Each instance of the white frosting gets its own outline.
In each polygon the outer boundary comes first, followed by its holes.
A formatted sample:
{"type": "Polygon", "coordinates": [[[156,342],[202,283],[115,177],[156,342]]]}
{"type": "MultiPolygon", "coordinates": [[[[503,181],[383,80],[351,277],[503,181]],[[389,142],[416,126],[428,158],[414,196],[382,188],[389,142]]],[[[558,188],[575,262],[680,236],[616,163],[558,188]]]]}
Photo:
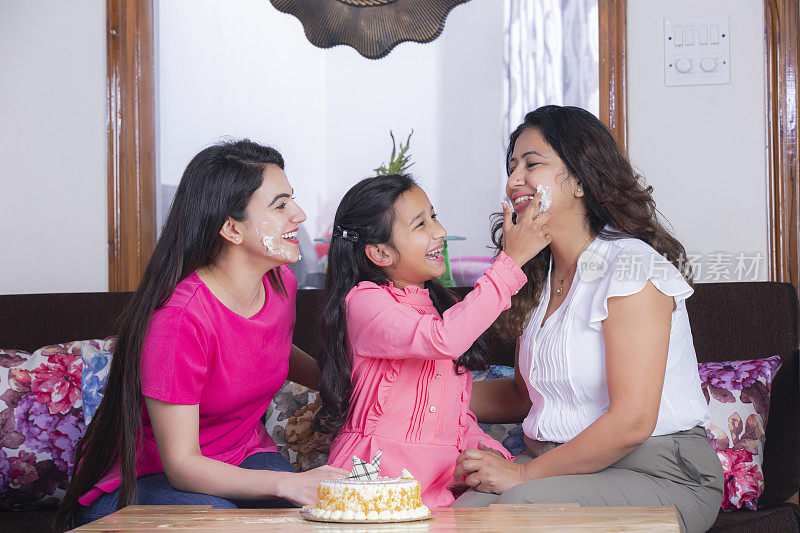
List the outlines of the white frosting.
{"type": "Polygon", "coordinates": [[[262,231],[255,230],[261,237],[261,242],[264,249],[264,255],[271,256],[280,256],[288,260],[292,260],[292,254],[290,249],[284,242],[280,235],[280,227],[266,222],[262,223],[262,231]]]}
{"type": "Polygon", "coordinates": [[[537,194],[541,193],[542,195],[540,202],[540,211],[543,212],[548,210],[552,204],[552,190],[550,186],[543,186],[539,184],[536,191],[537,194]]]}

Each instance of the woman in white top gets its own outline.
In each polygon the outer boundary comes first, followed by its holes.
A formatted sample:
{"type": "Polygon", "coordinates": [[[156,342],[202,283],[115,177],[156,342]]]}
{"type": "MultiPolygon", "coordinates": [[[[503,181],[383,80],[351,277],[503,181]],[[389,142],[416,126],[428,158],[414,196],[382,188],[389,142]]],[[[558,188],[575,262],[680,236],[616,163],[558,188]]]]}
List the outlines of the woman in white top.
{"type": "MultiPolygon", "coordinates": [[[[575,107],[545,106],[530,113],[510,137],[507,160],[508,179],[506,192],[516,211],[548,209],[550,245],[522,268],[530,278],[496,326],[517,342],[515,378],[475,383],[470,406],[481,422],[523,421],[526,451],[513,463],[486,449],[464,451],[459,458],[455,476],[472,488],[457,500],[456,506],[477,506],[495,503],[577,503],[588,506],[675,505],[682,531],[705,531],[714,523],[723,495],[723,471],[704,433],[710,415],[701,388],[685,301],[693,292],[684,248],[659,222],[650,187],[645,187],[605,126],[590,113],[575,107]]],[[[495,225],[492,237],[496,244],[502,243],[502,226],[495,225]]]]}

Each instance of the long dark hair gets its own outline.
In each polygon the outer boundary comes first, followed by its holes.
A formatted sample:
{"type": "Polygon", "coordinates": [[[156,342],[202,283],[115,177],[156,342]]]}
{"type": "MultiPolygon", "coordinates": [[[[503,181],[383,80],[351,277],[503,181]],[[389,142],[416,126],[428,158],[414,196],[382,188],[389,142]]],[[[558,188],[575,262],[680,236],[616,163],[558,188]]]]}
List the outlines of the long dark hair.
{"type": "MultiPolygon", "coordinates": [[[[387,286],[391,280],[382,269],[370,261],[365,252],[366,245],[387,243],[391,245],[392,229],[395,217],[394,206],[399,197],[417,185],[409,175],[391,174],[364,179],[352,187],[342,198],[335,215],[334,226],[346,230],[351,238],[333,237],[328,254],[328,266],[325,279],[322,327],[324,350],[320,361],[321,373],[320,395],[323,403],[315,418],[318,429],[327,432],[336,431],[344,424],[349,406],[351,390],[351,366],[347,352],[347,334],[345,316],[345,298],[350,290],[363,280],[387,286]],[[352,237],[354,231],[358,238],[352,237]]],[[[488,356],[485,339],[481,336],[469,349],[454,362],[457,371],[488,368],[488,356]]],[[[456,295],[435,280],[429,280],[425,286],[436,309],[441,314],[457,302],[456,295]]]]}
{"type": "MultiPolygon", "coordinates": [[[[664,226],[652,196],[653,186],[645,186],[640,175],[634,171],[626,155],[619,147],[606,126],[588,111],[577,107],[548,105],[530,112],[510,136],[506,161],[507,174],[517,138],[527,129],[536,129],[564,163],[569,174],[580,182],[583,189],[589,228],[593,234],[607,240],[633,237],[644,241],[675,265],[691,285],[692,275],[684,247],[664,226]]],[[[551,252],[548,246],[522,267],[529,281],[512,299],[512,307],[501,314],[495,326],[506,339],[514,339],[522,334],[531,311],[538,303],[549,267],[551,252]]],[[[502,215],[497,213],[492,228],[492,240],[499,253],[502,241],[502,215]]]]}
{"type": "MultiPolygon", "coordinates": [[[[140,381],[141,352],[152,314],[165,304],[179,282],[198,269],[212,264],[223,248],[223,240],[219,233],[228,217],[244,222],[248,215],[246,208],[253,194],[262,184],[264,171],[269,164],[284,168],[283,158],[277,150],[246,140],[222,142],[204,149],[191,160],[183,174],[162,232],[140,282],[120,319],[116,346],[104,394],[94,417],[76,450],[76,470],[56,518],[55,527],[60,530],[72,527],[79,498],[93,487],[118,462],[122,473],[117,508],[135,503],[137,498],[135,469],[138,438],[141,426],[142,395],[140,381]]],[[[269,282],[281,293],[285,295],[285,288],[278,272],[276,268],[268,273],[269,282]]]]}

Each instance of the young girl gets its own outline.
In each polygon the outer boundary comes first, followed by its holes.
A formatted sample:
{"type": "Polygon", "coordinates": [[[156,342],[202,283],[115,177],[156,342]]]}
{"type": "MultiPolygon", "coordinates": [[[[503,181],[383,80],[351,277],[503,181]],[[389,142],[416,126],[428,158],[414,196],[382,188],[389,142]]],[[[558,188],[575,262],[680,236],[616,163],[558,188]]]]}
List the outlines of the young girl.
{"type": "Polygon", "coordinates": [[[287,265],[300,259],[296,231],[306,216],[293,199],[292,189],[283,170],[283,159],[277,151],[245,140],[216,145],[199,152],[186,168],[161,235],[141,281],[124,314],[103,400],[76,451],[77,468],[58,515],[57,528],[89,522],[130,504],[166,505],[191,504],[227,508],[315,503],[318,483],[347,473],[326,466],[297,475],[276,448],[260,421],[272,398],[287,377],[313,386],[316,368],[308,355],[291,345],[297,282],[287,265]]]}
{"type": "Polygon", "coordinates": [[[462,303],[457,303],[452,293],[433,280],[446,271],[441,251],[446,233],[424,191],[407,175],[388,175],[363,180],[348,191],[336,211],[325,286],[326,300],[322,319],[326,350],[322,360],[321,396],[324,401],[317,420],[327,431],[341,428],[332,446],[328,465],[350,469],[354,455],[369,462],[381,449],[381,475],[397,477],[405,467],[421,483],[423,501],[429,506],[445,506],[455,501],[449,487],[459,452],[483,445],[510,459],[509,452],[479,429],[475,417],[468,409],[472,384],[470,370],[488,365],[484,345],[476,340],[510,304],[512,295],[527,281],[519,265],[525,264],[549,242],[546,223],[549,215],[532,209],[512,224],[510,207],[504,204],[506,219],[504,250],[462,303]]]}

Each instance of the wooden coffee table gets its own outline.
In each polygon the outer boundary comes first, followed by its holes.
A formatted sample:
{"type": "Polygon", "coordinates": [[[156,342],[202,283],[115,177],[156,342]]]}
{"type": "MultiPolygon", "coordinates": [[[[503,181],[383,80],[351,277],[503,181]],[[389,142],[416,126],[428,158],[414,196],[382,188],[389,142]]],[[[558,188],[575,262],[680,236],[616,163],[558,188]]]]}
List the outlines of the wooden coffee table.
{"type": "Polygon", "coordinates": [[[677,511],[672,507],[582,507],[572,504],[554,505],[529,504],[525,505],[495,505],[485,508],[435,508],[433,520],[393,524],[332,524],[306,521],[300,517],[297,509],[258,509],[214,510],[207,506],[131,506],[74,530],[84,532],[115,531],[144,531],[159,532],[177,530],[206,531],[258,531],[262,532],[289,531],[331,533],[379,531],[405,533],[513,531],[539,531],[596,532],[603,531],[626,532],[637,531],[678,533],[677,511]]]}

